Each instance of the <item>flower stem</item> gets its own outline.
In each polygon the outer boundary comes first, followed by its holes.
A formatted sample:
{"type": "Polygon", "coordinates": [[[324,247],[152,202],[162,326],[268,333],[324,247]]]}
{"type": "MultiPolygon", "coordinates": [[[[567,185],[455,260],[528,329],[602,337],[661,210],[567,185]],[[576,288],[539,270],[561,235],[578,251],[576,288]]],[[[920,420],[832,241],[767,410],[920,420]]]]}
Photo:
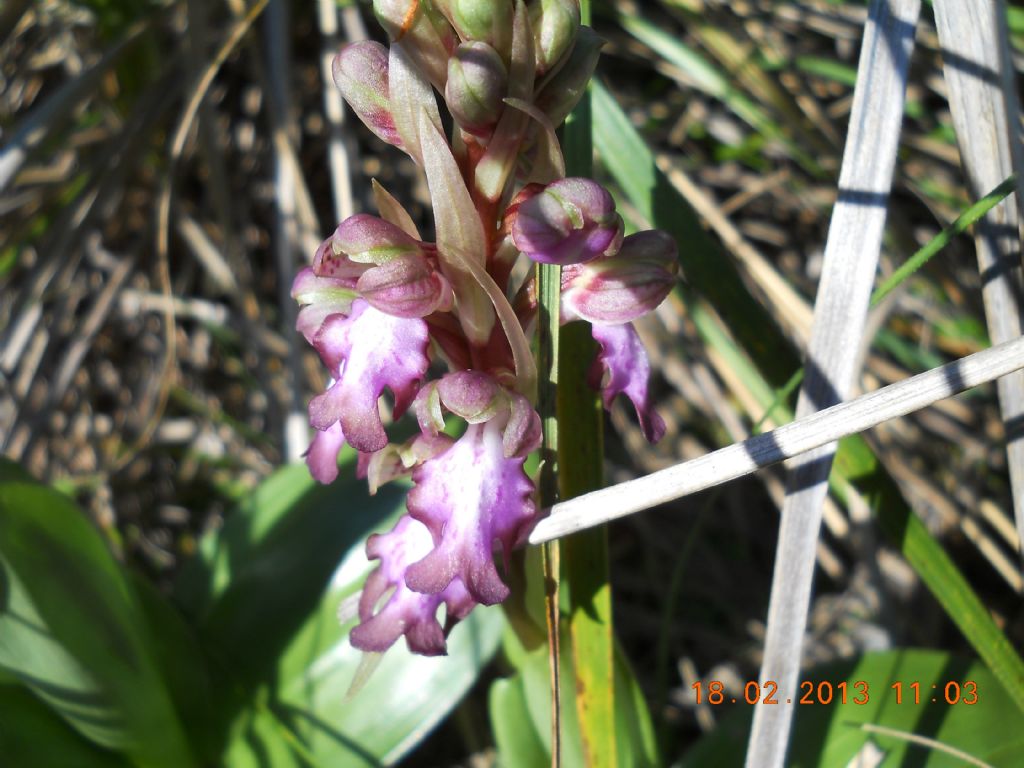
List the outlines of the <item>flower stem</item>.
{"type": "MultiPolygon", "coordinates": [[[[563,585],[569,593],[569,627],[575,671],[576,705],[586,763],[592,766],[614,766],[617,762],[614,714],[613,667],[614,642],[606,528],[601,527],[563,539],[561,552],[563,585]]],[[[587,385],[587,375],[596,351],[588,323],[574,322],[562,328],[557,359],[557,421],[561,427],[557,443],[560,498],[567,499],[603,487],[603,420],[601,404],[597,393],[587,385]]],[[[563,135],[564,154],[568,176],[591,176],[593,155],[591,99],[589,89],[566,123],[563,135]]],[[[583,25],[590,22],[590,1],[580,2],[583,25]]]]}

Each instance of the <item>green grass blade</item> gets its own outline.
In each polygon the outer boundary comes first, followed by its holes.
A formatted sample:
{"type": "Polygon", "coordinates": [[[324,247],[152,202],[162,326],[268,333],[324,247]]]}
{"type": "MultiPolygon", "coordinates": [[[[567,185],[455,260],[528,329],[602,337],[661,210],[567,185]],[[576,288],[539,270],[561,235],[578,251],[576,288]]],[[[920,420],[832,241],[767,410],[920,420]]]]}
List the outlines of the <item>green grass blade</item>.
{"type": "MultiPolygon", "coordinates": [[[[765,110],[733,85],[733,76],[724,74],[702,56],[662,29],[638,16],[623,16],[619,19],[626,30],[684,73],[686,77],[696,88],[721,101],[735,114],[765,138],[781,142],[793,158],[813,176],[822,176],[823,172],[814,157],[787,135],[778,122],[765,110]]],[[[731,58],[731,63],[738,68],[743,65],[735,59],[732,50],[735,41],[725,39],[710,27],[702,27],[701,31],[705,36],[705,42],[711,44],[719,55],[731,58]]],[[[762,94],[771,91],[776,104],[784,98],[771,80],[753,75],[762,94]]],[[[785,112],[797,112],[792,107],[785,112]]],[[[753,71],[746,68],[745,73],[749,74],[753,71]]]]}
{"type": "Polygon", "coordinates": [[[782,387],[800,362],[782,334],[776,321],[748,291],[732,261],[717,247],[702,227],[694,211],[672,186],[659,168],[654,155],[607,90],[596,84],[593,95],[595,146],[605,166],[642,216],[648,221],[670,233],[680,245],[680,262],[693,292],[709,299],[773,387],[782,387]]]}
{"type": "Polygon", "coordinates": [[[947,227],[922,247],[875,290],[871,298],[871,305],[876,306],[891,292],[938,253],[955,237],[965,231],[1016,189],[1017,175],[1011,175],[989,193],[965,210],[947,227]]]}

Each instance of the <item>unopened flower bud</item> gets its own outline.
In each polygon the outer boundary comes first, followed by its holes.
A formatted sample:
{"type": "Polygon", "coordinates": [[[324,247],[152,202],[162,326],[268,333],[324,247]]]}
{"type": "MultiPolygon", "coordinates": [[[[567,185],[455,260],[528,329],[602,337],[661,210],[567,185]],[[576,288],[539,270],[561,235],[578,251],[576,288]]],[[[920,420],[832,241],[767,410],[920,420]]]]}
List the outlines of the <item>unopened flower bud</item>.
{"type": "Polygon", "coordinates": [[[566,118],[582,97],[593,74],[602,48],[606,42],[589,27],[581,26],[573,49],[566,61],[542,86],[535,99],[535,105],[547,115],[553,126],[558,127],[566,118]]]}
{"type": "Polygon", "coordinates": [[[597,183],[585,178],[566,178],[551,183],[540,192],[519,203],[511,227],[511,236],[517,248],[534,260],[542,263],[571,264],[586,262],[603,255],[614,254],[622,240],[623,226],[621,217],[617,214],[612,196],[597,183]]]}
{"type": "Polygon", "coordinates": [[[581,14],[578,0],[536,0],[530,7],[530,19],[534,33],[537,68],[537,75],[541,76],[555,69],[565,56],[569,54],[581,24],[581,14]]]}
{"type": "Polygon", "coordinates": [[[624,239],[621,248],[615,256],[576,267],[562,295],[563,305],[567,316],[575,316],[594,323],[607,324],[619,324],[632,321],[654,309],[661,303],[675,284],[678,266],[675,242],[668,234],[658,229],[634,234],[624,239]]]}
{"type": "Polygon", "coordinates": [[[418,255],[422,252],[418,242],[398,227],[380,218],[366,214],[356,214],[343,221],[329,240],[334,253],[344,254],[353,262],[378,265],[403,256],[418,255]]]}
{"type": "Polygon", "coordinates": [[[454,118],[463,129],[476,135],[486,135],[496,123],[500,115],[507,86],[507,70],[498,53],[488,44],[481,42],[473,42],[460,45],[448,62],[448,78],[445,88],[445,100],[454,118]]]}
{"type": "Polygon", "coordinates": [[[402,148],[402,142],[394,123],[389,96],[388,69],[388,50],[380,44],[372,41],[362,41],[345,46],[334,59],[332,69],[334,80],[342,95],[359,118],[374,134],[387,143],[402,148]]]}
{"type": "Polygon", "coordinates": [[[438,390],[441,401],[448,410],[470,423],[479,423],[492,420],[499,408],[507,404],[503,391],[491,375],[475,371],[460,371],[444,376],[438,384],[438,390]]]}
{"type": "Polygon", "coordinates": [[[378,266],[368,270],[361,276],[356,287],[361,296],[372,306],[389,315],[406,318],[426,317],[446,303],[450,308],[452,300],[452,292],[447,280],[438,272],[430,268],[424,259],[417,255],[406,255],[389,260],[378,266]]]}
{"type": "Polygon", "coordinates": [[[497,51],[504,61],[508,61],[511,44],[512,27],[514,4],[511,0],[437,0],[436,4],[452,25],[463,41],[476,41],[488,43],[497,51]]]}
{"type": "Polygon", "coordinates": [[[447,61],[457,42],[455,31],[444,17],[430,3],[423,0],[373,0],[374,13],[392,41],[402,43],[411,58],[431,83],[439,90],[443,90],[447,75],[447,61]]]}

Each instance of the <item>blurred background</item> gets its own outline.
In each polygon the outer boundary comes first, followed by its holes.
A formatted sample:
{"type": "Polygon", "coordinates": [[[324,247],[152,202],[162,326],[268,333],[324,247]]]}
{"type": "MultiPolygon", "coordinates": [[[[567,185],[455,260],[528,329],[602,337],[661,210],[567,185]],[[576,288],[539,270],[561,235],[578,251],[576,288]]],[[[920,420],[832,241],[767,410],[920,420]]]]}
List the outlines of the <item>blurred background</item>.
{"type": "MultiPolygon", "coordinates": [[[[329,59],[344,41],[383,36],[368,3],[275,1],[255,6],[239,0],[5,0],[0,8],[0,444],[3,454],[78,503],[120,560],[166,593],[205,532],[216,530],[271,471],[306,450],[305,404],[325,383],[321,365],[294,330],[291,278],[343,217],[372,209],[370,179],[377,178],[431,231],[425,183],[408,157],[375,139],[342,105],[330,77],[329,59]]],[[[608,42],[597,73],[648,145],[671,188],[667,199],[696,211],[709,238],[678,245],[705,248],[738,276],[776,326],[762,329],[787,350],[764,377],[777,387],[797,369],[806,340],[850,107],[866,4],[825,0],[608,0],[594,3],[594,27],[608,42]]],[[[716,679],[734,687],[757,677],[783,483],[781,469],[767,472],[615,524],[610,538],[617,629],[656,720],[668,733],[668,756],[678,755],[715,725],[716,711],[692,704],[691,683],[716,679]]],[[[1021,577],[1005,468],[1004,431],[990,386],[873,430],[866,438],[914,510],[938,536],[1013,644],[1024,645],[1021,577]]],[[[689,282],[642,325],[668,436],[652,448],[621,404],[608,418],[606,478],[618,482],[702,454],[766,426],[760,380],[723,317],[738,308],[708,299],[689,282]]],[[[964,651],[966,643],[908,566],[875,532],[865,501],[854,494],[827,506],[806,657],[809,665],[900,645],[964,651]]],[[[860,388],[868,391],[988,346],[973,244],[963,236],[872,312],[860,388]]],[[[930,9],[925,7],[917,38],[881,269],[888,274],[968,206],[930,9]]],[[[447,722],[409,758],[409,765],[492,765],[492,743],[480,707],[497,661],[447,722]]],[[[1024,9],[1013,6],[1008,16],[1016,69],[1024,62],[1024,9]]],[[[623,216],[637,228],[650,222],[622,196],[623,216]]]]}

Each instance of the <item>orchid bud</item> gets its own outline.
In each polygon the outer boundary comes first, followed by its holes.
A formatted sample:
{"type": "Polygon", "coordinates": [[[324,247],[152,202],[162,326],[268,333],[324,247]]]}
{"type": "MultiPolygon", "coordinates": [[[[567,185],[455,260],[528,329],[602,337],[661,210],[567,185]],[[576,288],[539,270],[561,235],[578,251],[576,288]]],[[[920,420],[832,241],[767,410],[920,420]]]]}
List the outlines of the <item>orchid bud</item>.
{"type": "Polygon", "coordinates": [[[422,254],[419,243],[397,226],[377,217],[366,214],[357,214],[348,218],[340,224],[330,240],[334,252],[347,255],[352,262],[380,265],[390,260],[405,256],[422,254]]]}
{"type": "Polygon", "coordinates": [[[507,62],[512,45],[512,16],[515,5],[511,0],[443,0],[435,3],[463,40],[486,43],[496,50],[503,60],[507,62]]]}
{"type": "Polygon", "coordinates": [[[454,118],[465,131],[479,136],[486,136],[497,122],[501,112],[507,85],[507,70],[498,53],[488,44],[481,42],[471,42],[460,45],[448,62],[448,77],[445,89],[445,100],[454,118]]]}
{"type": "Polygon", "coordinates": [[[590,27],[581,26],[574,46],[564,65],[543,84],[535,99],[535,106],[546,114],[553,126],[558,127],[575,107],[586,91],[587,86],[595,70],[601,50],[605,43],[590,27]]]}
{"type": "Polygon", "coordinates": [[[388,34],[392,41],[402,43],[417,66],[438,90],[443,90],[447,75],[447,61],[457,42],[457,36],[449,23],[430,3],[423,0],[373,0],[373,6],[375,15],[388,34]]]}
{"type": "Polygon", "coordinates": [[[438,384],[438,391],[441,401],[448,410],[472,424],[491,420],[502,406],[508,405],[503,391],[493,377],[487,374],[471,370],[457,372],[444,376],[438,384]]]}
{"type": "Polygon", "coordinates": [[[610,194],[596,182],[582,178],[565,178],[551,183],[540,192],[521,202],[511,225],[511,235],[516,247],[535,261],[562,265],[587,262],[600,256],[614,253],[621,243],[623,230],[622,218],[616,213],[614,202],[610,194]]]}
{"type": "Polygon", "coordinates": [[[438,272],[430,268],[424,259],[417,255],[404,255],[387,261],[365,272],[359,280],[356,287],[363,298],[373,307],[389,315],[406,318],[426,317],[446,303],[450,309],[452,302],[452,290],[446,279],[438,272]]]}
{"type": "Polygon", "coordinates": [[[332,70],[335,83],[344,98],[362,122],[379,138],[389,144],[402,148],[402,142],[394,123],[389,96],[388,71],[388,50],[380,44],[372,41],[362,41],[345,46],[333,60],[332,70]]]}
{"type": "Polygon", "coordinates": [[[654,309],[661,303],[675,284],[678,265],[675,242],[668,234],[659,230],[639,232],[626,238],[616,256],[576,267],[561,298],[567,315],[602,324],[619,324],[632,321],[654,309]]]}
{"type": "Polygon", "coordinates": [[[530,18],[535,40],[537,75],[541,76],[555,69],[570,52],[581,24],[581,14],[578,0],[536,0],[530,7],[530,18]]]}

